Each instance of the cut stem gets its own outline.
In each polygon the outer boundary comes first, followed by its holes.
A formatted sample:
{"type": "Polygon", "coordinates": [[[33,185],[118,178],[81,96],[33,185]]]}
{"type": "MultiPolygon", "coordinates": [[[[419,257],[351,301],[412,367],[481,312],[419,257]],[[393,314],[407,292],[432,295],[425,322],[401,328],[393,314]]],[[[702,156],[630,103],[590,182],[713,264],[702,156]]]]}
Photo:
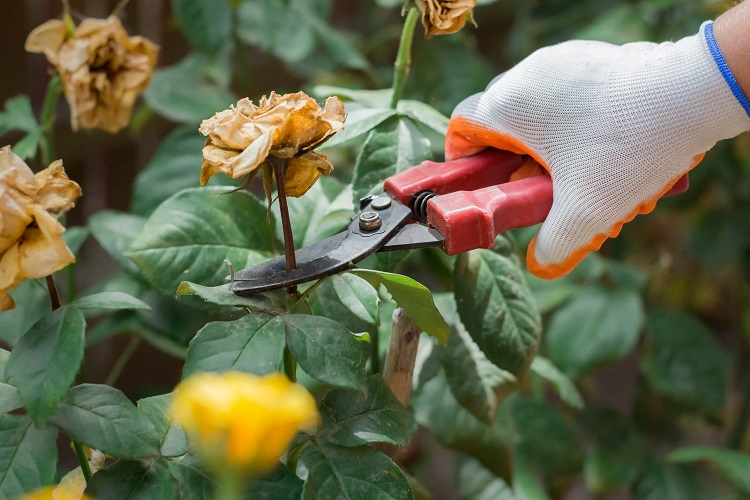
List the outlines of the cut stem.
{"type": "Polygon", "coordinates": [[[386,357],[383,375],[386,382],[396,397],[404,406],[408,406],[411,390],[412,378],[415,365],[420,333],[420,329],[410,319],[403,309],[397,308],[393,314],[391,335],[386,357]]]}
{"type": "Polygon", "coordinates": [[[296,268],[296,258],[295,254],[293,236],[286,197],[284,178],[287,167],[287,160],[270,156],[267,161],[272,165],[277,185],[278,199],[283,232],[286,268],[289,272],[296,268]]]}
{"type": "Polygon", "coordinates": [[[397,56],[394,65],[394,73],[392,89],[392,95],[390,107],[395,109],[402,95],[411,64],[411,51],[415,27],[420,15],[419,11],[416,7],[412,7],[408,12],[402,31],[397,56]]]}
{"type": "Polygon", "coordinates": [[[59,294],[53,277],[52,275],[47,275],[46,280],[51,306],[53,311],[59,309],[61,305],[59,294]]]}

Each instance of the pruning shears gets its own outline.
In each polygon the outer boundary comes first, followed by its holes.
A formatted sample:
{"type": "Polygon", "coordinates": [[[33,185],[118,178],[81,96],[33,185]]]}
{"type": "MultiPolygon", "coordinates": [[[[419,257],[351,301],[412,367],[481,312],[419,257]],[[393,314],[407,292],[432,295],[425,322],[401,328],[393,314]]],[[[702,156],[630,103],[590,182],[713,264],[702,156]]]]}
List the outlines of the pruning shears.
{"type": "MultiPolygon", "coordinates": [[[[478,248],[490,248],[497,235],[507,230],[531,226],[543,222],[551,209],[553,198],[552,179],[545,174],[514,180],[510,179],[528,158],[507,151],[487,150],[476,155],[441,163],[427,161],[388,178],[384,183],[382,194],[369,196],[361,200],[360,209],[344,231],[295,252],[297,268],[287,270],[284,256],[235,272],[232,287],[235,294],[245,296],[264,291],[289,287],[314,280],[352,268],[358,262],[376,252],[438,247],[450,256],[478,248]]],[[[666,194],[675,194],[687,190],[688,180],[686,173],[666,194]]]]}

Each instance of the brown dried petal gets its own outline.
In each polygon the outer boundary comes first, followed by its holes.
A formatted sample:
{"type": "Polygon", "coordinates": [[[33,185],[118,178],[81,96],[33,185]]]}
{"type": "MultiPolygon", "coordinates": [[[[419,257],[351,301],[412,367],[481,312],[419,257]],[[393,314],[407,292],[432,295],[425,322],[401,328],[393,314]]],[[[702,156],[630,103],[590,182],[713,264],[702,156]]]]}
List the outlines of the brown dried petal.
{"type": "Polygon", "coordinates": [[[82,195],[82,191],[79,185],[74,181],[70,180],[64,170],[63,165],[61,160],[57,160],[45,169],[39,172],[35,176],[39,186],[37,196],[37,200],[47,211],[54,212],[67,211],[74,207],[75,201],[82,195]]]}
{"type": "Polygon", "coordinates": [[[422,21],[427,39],[433,35],[451,34],[456,32],[463,28],[467,21],[473,21],[472,10],[478,0],[454,0],[450,1],[436,0],[415,0],[416,5],[420,10],[422,14],[422,21]]]}
{"type": "Polygon", "coordinates": [[[305,194],[315,183],[321,175],[328,175],[334,168],[324,155],[312,152],[302,156],[289,159],[287,170],[284,177],[286,192],[287,196],[299,197],[305,194]]]}
{"type": "Polygon", "coordinates": [[[66,38],[66,28],[65,24],[62,20],[52,19],[35,28],[28,36],[25,43],[25,50],[32,53],[43,53],[52,61],[50,58],[54,58],[66,38]]]}

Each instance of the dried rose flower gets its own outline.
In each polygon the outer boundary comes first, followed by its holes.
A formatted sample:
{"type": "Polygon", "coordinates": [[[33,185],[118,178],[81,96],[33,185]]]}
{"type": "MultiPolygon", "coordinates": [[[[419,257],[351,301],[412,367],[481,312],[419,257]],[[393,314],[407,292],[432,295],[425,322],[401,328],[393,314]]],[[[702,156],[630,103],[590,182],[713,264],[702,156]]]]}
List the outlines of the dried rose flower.
{"type": "Polygon", "coordinates": [[[427,39],[433,35],[452,34],[462,29],[468,20],[474,24],[472,11],[478,0],[450,0],[446,1],[438,0],[414,0],[422,15],[422,21],[427,39]]]}
{"type": "Polygon", "coordinates": [[[150,83],[153,68],[156,64],[159,47],[141,36],[129,37],[117,17],[111,17],[106,19],[85,19],[75,30],[72,36],[68,36],[66,25],[62,20],[50,20],[34,29],[27,38],[25,47],[28,52],[44,53],[49,61],[54,65],[61,76],[65,96],[71,109],[71,121],[73,130],[80,128],[99,128],[113,133],[122,129],[129,123],[135,101],[150,83]]]}
{"type": "Polygon", "coordinates": [[[63,168],[61,159],[35,175],[25,163],[6,146],[0,150],[0,311],[14,309],[14,300],[7,294],[24,280],[43,278],[76,261],[74,256],[61,237],[65,229],[54,215],[68,210],[73,207],[76,199],[81,196],[80,186],[68,178],[63,168]]]}
{"type": "Polygon", "coordinates": [[[203,152],[201,184],[205,185],[213,174],[222,172],[234,179],[250,174],[254,176],[261,167],[266,175],[265,186],[267,193],[270,189],[271,167],[267,160],[270,155],[287,160],[287,168],[284,178],[287,196],[299,197],[311,188],[320,176],[329,174],[333,168],[324,155],[312,152],[343,127],[345,116],[343,103],[336,97],[328,97],[322,110],[315,100],[302,92],[280,95],[272,92],[269,97],[262,97],[257,107],[247,97],[240,100],[237,104],[202,122],[199,129],[200,133],[208,137],[203,152]]]}

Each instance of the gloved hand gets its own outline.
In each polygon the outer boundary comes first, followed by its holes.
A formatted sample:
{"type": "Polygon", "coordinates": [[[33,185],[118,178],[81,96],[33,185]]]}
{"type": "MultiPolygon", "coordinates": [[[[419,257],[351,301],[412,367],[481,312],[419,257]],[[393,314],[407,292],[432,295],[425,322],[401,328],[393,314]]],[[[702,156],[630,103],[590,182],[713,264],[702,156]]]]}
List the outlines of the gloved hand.
{"type": "Polygon", "coordinates": [[[725,63],[713,38],[712,23],[704,23],[699,33],[673,43],[633,43],[620,46],[595,41],[571,41],[539,50],[489,84],[485,91],[465,99],[453,111],[446,141],[446,156],[449,160],[473,154],[489,147],[530,155],[549,172],[553,180],[554,200],[550,213],[527,251],[527,267],[542,278],[555,278],[570,272],[589,252],[598,250],[607,237],[617,237],[623,225],[639,214],[650,212],[659,198],[686,172],[695,166],[716,142],[750,130],[750,103],[736,84],[730,87],[732,76],[725,63]]]}

